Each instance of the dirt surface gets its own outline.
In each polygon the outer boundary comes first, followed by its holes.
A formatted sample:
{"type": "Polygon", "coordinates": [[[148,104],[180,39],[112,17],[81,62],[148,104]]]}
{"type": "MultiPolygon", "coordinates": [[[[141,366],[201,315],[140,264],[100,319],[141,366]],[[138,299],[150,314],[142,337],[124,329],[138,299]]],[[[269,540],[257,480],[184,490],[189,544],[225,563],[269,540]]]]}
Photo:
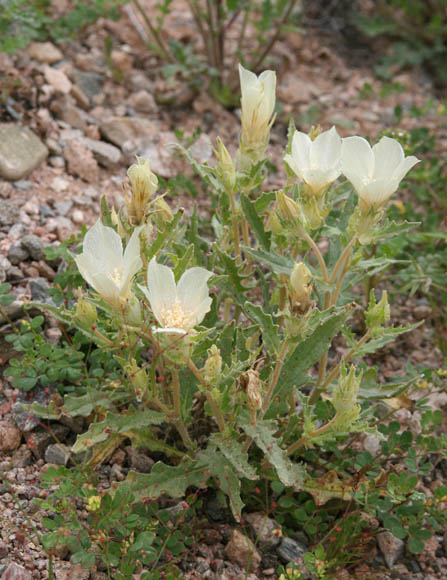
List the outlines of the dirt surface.
{"type": "MultiPolygon", "coordinates": [[[[36,280],[42,291],[55,275],[55,268],[44,261],[37,249],[20,254],[20,239],[31,233],[44,244],[57,245],[85,225],[90,226],[98,217],[101,196],[118,205],[123,202],[122,183],[126,169],[136,154],[150,155],[154,171],[166,180],[181,172],[192,178],[191,170],[169,145],[177,140],[181,131],[185,139],[200,127],[202,131],[191,148],[198,159],[212,162],[212,150],[218,134],[234,153],[239,133],[238,110],[227,111],[204,91],[193,90],[178,80],[165,80],[156,57],[147,52],[138,30],[126,14],[119,22],[99,21],[77,40],[58,47],[63,57],[50,65],[25,51],[12,56],[0,54],[1,101],[0,123],[27,125],[49,149],[49,157],[30,174],[12,182],[0,180],[0,276],[13,285],[20,300],[36,297],[36,280]],[[112,54],[106,59],[104,46],[109,34],[113,42],[112,54]]],[[[375,138],[382,129],[394,127],[394,109],[398,104],[405,112],[414,107],[423,109],[430,99],[434,102],[419,119],[405,115],[399,126],[406,129],[422,126],[435,130],[446,148],[446,129],[438,129],[437,101],[428,76],[422,71],[401,74],[392,80],[398,88],[381,98],[381,86],[370,68],[376,57],[367,43],[353,48],[352,31],[343,31],[342,24],[332,27],[310,14],[305,33],[291,32],[277,44],[268,66],[277,70],[279,113],[273,129],[269,151],[272,163],[279,168],[270,185],[280,184],[288,118],[293,117],[298,128],[307,131],[314,122],[327,129],[334,123],[342,136],[358,134],[375,138]]],[[[47,556],[39,545],[35,534],[42,532],[41,513],[35,510],[33,499],[41,496],[40,473],[48,467],[44,452],[52,438],[41,444],[47,432],[42,425],[24,426],[12,412],[14,402],[25,397],[4,377],[0,384],[0,424],[9,426],[0,436],[15,450],[0,452],[0,473],[5,481],[0,486],[0,578],[11,562],[25,568],[24,574],[7,578],[49,578],[47,556]]],[[[407,299],[397,298],[393,306],[393,321],[406,323],[425,320],[425,324],[401,338],[369,362],[380,366],[384,379],[399,373],[408,365],[441,368],[442,356],[434,344],[431,308],[422,296],[407,299]]],[[[235,579],[277,578],[278,555],[261,554],[259,573],[247,575],[226,550],[232,531],[230,522],[209,525],[217,534],[210,540],[201,542],[183,563],[184,578],[235,579]]],[[[374,548],[365,563],[353,570],[339,572],[338,580],[408,579],[440,580],[447,577],[447,537],[438,533],[420,556],[405,554],[388,571],[378,548],[374,548]]],[[[168,33],[185,41],[195,36],[194,24],[179,1],[170,15],[168,33]]],[[[56,559],[55,578],[106,578],[101,571],[83,571],[62,556],[56,559]]],[[[167,199],[191,212],[196,202],[201,212],[209,212],[209,204],[203,197],[191,198],[178,185],[167,199]]],[[[397,408],[395,415],[404,427],[419,432],[420,418],[411,399],[406,408],[397,408]]],[[[447,471],[445,464],[434,467],[431,480],[424,483],[429,490],[446,481],[447,471]]],[[[428,396],[432,407],[446,411],[447,393],[433,391],[428,396]]],[[[113,465],[104,465],[100,484],[107,489],[117,477],[113,465]]],[[[10,346],[2,341],[0,355],[3,367],[11,355],[10,346]]],[[[73,444],[75,434],[67,429],[60,435],[67,445],[73,444]]],[[[125,454],[121,465],[124,474],[130,460],[125,454]]],[[[3,333],[11,331],[8,322],[3,321],[3,333]]],[[[419,389],[413,399],[428,395],[419,389]]],[[[48,335],[58,335],[50,327],[48,335]]],[[[150,9],[150,2],[141,2],[150,9]]]]}

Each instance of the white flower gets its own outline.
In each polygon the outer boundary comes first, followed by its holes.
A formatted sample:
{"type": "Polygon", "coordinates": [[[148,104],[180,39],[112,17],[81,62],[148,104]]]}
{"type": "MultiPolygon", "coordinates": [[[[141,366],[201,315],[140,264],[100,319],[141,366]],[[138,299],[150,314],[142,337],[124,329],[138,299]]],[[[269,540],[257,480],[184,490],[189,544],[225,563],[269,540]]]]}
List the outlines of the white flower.
{"type": "Polygon", "coordinates": [[[306,133],[295,131],[292,140],[292,154],[285,155],[284,160],[290,168],[301,180],[305,182],[315,195],[319,195],[334,181],[338,178],[341,173],[341,155],[342,141],[334,126],[329,130],[321,133],[313,141],[306,133]]]}
{"type": "Polygon", "coordinates": [[[274,71],[264,71],[259,76],[246,69],[239,64],[239,72],[241,88],[241,112],[242,134],[242,141],[245,145],[250,144],[266,144],[272,121],[275,104],[276,80],[276,75],[274,71]]]}
{"type": "Polygon", "coordinates": [[[357,136],[343,138],[342,149],[342,172],[352,184],[358,193],[360,206],[362,210],[368,211],[371,206],[376,209],[383,205],[398,188],[400,182],[406,174],[420,160],[413,156],[405,157],[403,149],[399,142],[391,138],[385,136],[372,148],[364,138],[357,136]]]}
{"type": "Polygon", "coordinates": [[[129,241],[123,255],[123,250],[121,238],[113,228],[104,226],[99,219],[85,236],[83,244],[83,252],[74,259],[82,276],[106,301],[115,306],[121,306],[131,295],[130,287],[132,279],[141,268],[143,264],[140,255],[139,227],[135,229],[129,241]]]}
{"type": "Polygon", "coordinates": [[[155,317],[162,327],[159,331],[170,332],[184,334],[202,322],[203,318],[210,309],[212,300],[209,296],[207,282],[213,273],[201,267],[194,267],[185,271],[176,286],[173,272],[169,267],[157,263],[153,257],[148,266],[147,275],[147,288],[140,287],[148,299],[155,317]]]}

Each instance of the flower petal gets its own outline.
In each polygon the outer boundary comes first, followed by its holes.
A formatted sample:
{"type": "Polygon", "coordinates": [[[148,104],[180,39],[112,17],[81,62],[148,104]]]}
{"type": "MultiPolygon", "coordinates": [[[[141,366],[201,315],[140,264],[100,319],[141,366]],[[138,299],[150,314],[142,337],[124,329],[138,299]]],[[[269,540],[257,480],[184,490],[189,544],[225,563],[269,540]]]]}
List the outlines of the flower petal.
{"type": "Polygon", "coordinates": [[[83,245],[83,253],[89,254],[96,263],[98,268],[105,272],[112,272],[117,268],[121,269],[122,265],[123,250],[121,238],[113,228],[104,226],[99,219],[94,226],[88,231],[84,238],[83,245]]]}
{"type": "Polygon", "coordinates": [[[342,164],[342,172],[345,176],[353,185],[357,192],[361,191],[363,186],[372,179],[374,168],[374,155],[368,142],[364,138],[357,136],[344,138],[342,141],[342,148],[341,152],[342,164]]]}
{"type": "Polygon", "coordinates": [[[288,162],[291,168],[296,174],[296,175],[302,179],[303,171],[304,171],[310,168],[310,154],[311,140],[307,134],[296,130],[292,139],[292,154],[293,164],[288,162]]]}
{"type": "Polygon", "coordinates": [[[392,179],[396,180],[399,184],[411,168],[421,161],[415,156],[408,156],[399,163],[398,167],[394,171],[392,175],[392,179]]]}
{"type": "Polygon", "coordinates": [[[258,80],[261,86],[263,94],[262,103],[260,106],[260,116],[264,117],[269,119],[272,115],[274,111],[275,106],[276,94],[276,76],[275,72],[270,70],[266,70],[261,73],[258,80]]]}
{"type": "Polygon", "coordinates": [[[337,178],[341,172],[341,151],[342,141],[334,126],[331,129],[320,134],[316,138],[311,144],[310,149],[310,166],[314,169],[332,169],[336,168],[338,172],[337,178]]]}
{"type": "Polygon", "coordinates": [[[123,261],[123,285],[130,282],[134,275],[142,268],[143,264],[140,254],[140,244],[139,233],[145,226],[141,226],[136,228],[135,228],[124,252],[123,261]]]}
{"type": "Polygon", "coordinates": [[[201,267],[195,267],[186,270],[179,280],[177,287],[177,296],[185,312],[192,314],[196,320],[196,324],[200,323],[210,308],[212,301],[209,295],[209,290],[207,284],[208,279],[214,274],[201,267]]]}
{"type": "Polygon", "coordinates": [[[402,147],[398,141],[387,136],[383,136],[378,143],[373,146],[372,150],[375,158],[374,179],[379,180],[391,179],[392,176],[395,170],[404,159],[405,155],[402,147]]]}
{"type": "Polygon", "coordinates": [[[172,270],[168,267],[157,263],[155,257],[149,262],[147,273],[147,283],[148,289],[145,293],[149,300],[153,312],[159,323],[163,326],[163,312],[170,309],[175,304],[176,298],[176,289],[174,277],[172,270]]]}

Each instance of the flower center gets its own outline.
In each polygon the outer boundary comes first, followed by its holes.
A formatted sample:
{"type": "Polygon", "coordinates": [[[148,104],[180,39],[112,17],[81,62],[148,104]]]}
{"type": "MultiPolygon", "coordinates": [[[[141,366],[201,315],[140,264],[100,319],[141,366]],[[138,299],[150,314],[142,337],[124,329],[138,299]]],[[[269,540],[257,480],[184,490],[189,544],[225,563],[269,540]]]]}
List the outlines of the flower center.
{"type": "Polygon", "coordinates": [[[190,312],[185,312],[181,303],[177,300],[168,308],[163,308],[161,311],[160,316],[163,327],[168,328],[176,328],[184,330],[190,330],[195,324],[194,315],[190,312]]]}
{"type": "Polygon", "coordinates": [[[113,281],[116,286],[120,286],[123,280],[122,273],[121,269],[117,267],[113,271],[109,273],[108,277],[113,281]]]}

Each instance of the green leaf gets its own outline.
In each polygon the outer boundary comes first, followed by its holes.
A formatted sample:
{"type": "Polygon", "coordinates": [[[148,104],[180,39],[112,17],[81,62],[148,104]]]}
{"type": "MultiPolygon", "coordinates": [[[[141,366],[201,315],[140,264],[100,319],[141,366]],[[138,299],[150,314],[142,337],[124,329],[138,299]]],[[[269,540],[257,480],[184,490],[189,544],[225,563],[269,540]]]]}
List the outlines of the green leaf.
{"type": "Polygon", "coordinates": [[[277,430],[277,425],[275,421],[262,421],[253,426],[249,422],[241,424],[241,426],[245,432],[256,444],[263,452],[266,458],[276,470],[279,480],[287,487],[293,487],[299,490],[304,477],[304,471],[303,467],[293,463],[288,456],[285,450],[280,447],[278,440],[274,437],[277,430]]]}
{"type": "Polygon", "coordinates": [[[24,409],[30,414],[50,420],[58,420],[61,415],[61,410],[55,406],[54,402],[50,401],[48,405],[42,405],[34,401],[32,404],[25,404],[21,403],[20,406],[24,409]]]}
{"type": "Polygon", "coordinates": [[[232,464],[223,456],[211,441],[206,450],[199,453],[198,457],[199,463],[206,471],[210,475],[217,479],[216,483],[218,484],[220,489],[228,496],[233,514],[236,520],[240,521],[241,512],[244,505],[241,500],[240,493],[241,482],[239,476],[235,471],[232,464]]]}
{"type": "Polygon", "coordinates": [[[311,335],[304,339],[287,358],[280,375],[279,388],[275,394],[277,395],[293,388],[304,384],[309,381],[309,377],[307,373],[311,366],[321,358],[327,351],[333,338],[338,334],[350,313],[350,308],[340,308],[332,307],[326,311],[318,312],[318,316],[321,317],[321,322],[317,322],[316,326],[311,335]]]}
{"type": "Polygon", "coordinates": [[[268,252],[270,248],[271,238],[271,232],[266,232],[264,228],[264,222],[259,216],[256,210],[254,202],[251,202],[245,194],[241,193],[240,196],[241,206],[248,222],[256,236],[257,239],[263,248],[268,252]]]}
{"type": "Polygon", "coordinates": [[[279,326],[274,323],[272,315],[265,313],[261,306],[255,305],[249,302],[246,302],[244,308],[246,313],[255,324],[258,324],[262,332],[264,344],[268,353],[273,356],[279,352],[279,326]]]}
{"type": "Polygon", "coordinates": [[[420,379],[419,375],[407,381],[382,384],[378,383],[377,378],[377,371],[373,368],[368,368],[363,374],[358,393],[359,398],[372,400],[379,399],[384,399],[398,396],[401,393],[407,390],[412,385],[420,379]]]}
{"type": "Polygon", "coordinates": [[[261,249],[255,250],[245,246],[242,247],[244,252],[250,255],[258,261],[269,267],[275,274],[283,274],[290,275],[294,265],[294,261],[290,258],[283,256],[274,252],[269,252],[261,249]]]}
{"type": "Polygon", "coordinates": [[[248,463],[248,453],[243,450],[242,444],[235,439],[229,439],[220,434],[216,434],[212,437],[212,441],[217,447],[220,452],[232,465],[239,476],[252,480],[258,479],[258,476],[254,467],[248,463]]]}
{"type": "Polygon", "coordinates": [[[153,467],[151,473],[146,474],[130,471],[125,481],[118,485],[118,489],[122,489],[125,493],[131,493],[138,500],[146,498],[151,498],[155,499],[165,494],[173,498],[178,498],[183,496],[187,488],[191,486],[202,488],[206,485],[208,477],[203,466],[200,466],[188,458],[176,466],[169,466],[161,462],[157,462],[153,467]]]}
{"type": "Polygon", "coordinates": [[[424,543],[421,539],[413,537],[411,538],[410,538],[407,544],[408,548],[410,552],[415,554],[420,553],[424,550],[424,543]]]}
{"type": "Polygon", "coordinates": [[[356,348],[353,358],[363,358],[366,354],[371,354],[382,348],[389,343],[394,341],[399,335],[412,331],[423,323],[423,321],[417,323],[405,326],[386,327],[379,329],[380,335],[369,340],[356,348]]]}
{"type": "Polygon", "coordinates": [[[131,414],[125,414],[121,415],[109,413],[104,420],[98,423],[92,423],[86,433],[79,435],[72,449],[73,453],[78,453],[106,440],[114,435],[129,436],[134,431],[138,431],[152,425],[159,425],[167,420],[164,414],[147,409],[131,414]]]}

